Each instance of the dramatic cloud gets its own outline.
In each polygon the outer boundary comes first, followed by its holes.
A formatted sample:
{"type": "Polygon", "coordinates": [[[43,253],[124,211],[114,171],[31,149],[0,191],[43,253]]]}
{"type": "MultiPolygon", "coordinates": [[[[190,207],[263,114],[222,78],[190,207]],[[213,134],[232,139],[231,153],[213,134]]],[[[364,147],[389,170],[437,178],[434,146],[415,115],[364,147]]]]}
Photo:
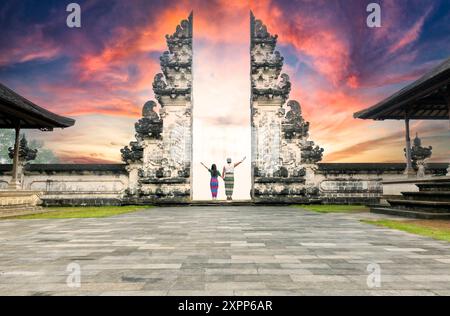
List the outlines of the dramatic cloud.
{"type": "MultiPolygon", "coordinates": [[[[37,103],[61,114],[76,117],[77,125],[69,130],[32,134],[55,150],[63,161],[84,163],[120,161],[119,149],[133,138],[134,121],[140,116],[142,104],[153,97],[152,87],[153,76],[159,71],[159,57],[166,48],[165,34],[172,33],[179,22],[194,10],[194,113],[197,130],[193,145],[202,147],[205,156],[195,158],[216,160],[228,153],[239,156],[249,148],[249,10],[265,22],[270,32],[279,35],[278,48],[285,57],[284,71],[290,75],[293,84],[290,98],[300,100],[305,118],[311,122],[311,137],[325,148],[325,161],[403,161],[402,123],[353,120],[353,112],[374,104],[417,78],[450,55],[450,4],[444,0],[429,2],[418,0],[396,1],[380,0],[382,11],[382,28],[371,29],[366,26],[366,6],[371,1],[319,0],[315,1],[261,0],[248,1],[212,0],[173,1],[161,0],[99,0],[79,1],[82,8],[82,29],[70,29],[65,26],[65,1],[22,1],[4,0],[0,6],[0,34],[4,44],[0,46],[0,81],[18,91],[37,103]]],[[[434,159],[448,156],[449,141],[445,127],[433,128],[427,123],[414,123],[413,130],[424,134],[424,143],[434,146],[434,159]]]]}

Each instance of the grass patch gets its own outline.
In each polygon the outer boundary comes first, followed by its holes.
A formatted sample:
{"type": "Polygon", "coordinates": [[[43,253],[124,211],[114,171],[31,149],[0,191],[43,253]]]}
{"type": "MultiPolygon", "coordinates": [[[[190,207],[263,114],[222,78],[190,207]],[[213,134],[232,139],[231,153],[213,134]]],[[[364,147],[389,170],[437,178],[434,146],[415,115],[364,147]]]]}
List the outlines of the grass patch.
{"type": "Polygon", "coordinates": [[[101,218],[124,214],[147,208],[150,206],[101,206],[99,207],[49,207],[44,209],[50,212],[28,215],[14,217],[14,219],[57,219],[80,218],[101,218]]]}
{"type": "Polygon", "coordinates": [[[450,242],[450,229],[443,227],[431,227],[421,223],[407,222],[403,221],[383,220],[361,220],[365,223],[388,228],[395,229],[418,235],[429,237],[439,240],[442,240],[450,242]]]}
{"type": "Polygon", "coordinates": [[[365,212],[369,210],[366,206],[360,205],[317,205],[311,204],[313,205],[296,205],[294,206],[300,208],[305,209],[311,211],[322,213],[344,213],[361,212],[365,212]]]}

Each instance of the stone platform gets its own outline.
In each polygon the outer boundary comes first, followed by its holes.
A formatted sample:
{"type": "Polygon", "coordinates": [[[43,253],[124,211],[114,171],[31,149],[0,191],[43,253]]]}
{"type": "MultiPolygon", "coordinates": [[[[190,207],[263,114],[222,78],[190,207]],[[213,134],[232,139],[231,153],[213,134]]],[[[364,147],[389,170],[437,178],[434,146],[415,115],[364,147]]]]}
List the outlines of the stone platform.
{"type": "Polygon", "coordinates": [[[422,219],[450,219],[450,177],[435,177],[436,178],[410,180],[410,179],[396,182],[386,183],[386,186],[390,186],[389,192],[394,192],[393,187],[405,188],[407,185],[412,186],[412,190],[406,191],[400,190],[401,195],[395,195],[385,196],[386,201],[385,205],[376,205],[370,208],[372,213],[385,214],[399,216],[422,219]]]}
{"type": "Polygon", "coordinates": [[[229,201],[225,200],[196,200],[189,202],[190,207],[191,206],[252,206],[256,204],[251,200],[233,200],[229,201]]]}
{"type": "Polygon", "coordinates": [[[231,206],[227,207],[173,207],[155,208],[108,218],[48,220],[0,220],[0,295],[390,295],[450,295],[450,243],[362,223],[361,218],[381,218],[375,214],[320,214],[293,207],[269,206],[231,206]],[[78,264],[81,272],[80,288],[69,287],[66,282],[69,275],[68,264],[78,264]],[[379,264],[382,281],[379,287],[371,287],[367,284],[369,264],[379,264]]]}
{"type": "Polygon", "coordinates": [[[40,206],[41,202],[40,197],[42,193],[38,191],[18,190],[0,190],[0,218],[31,214],[42,212],[42,208],[40,206]]]}
{"type": "MultiPolygon", "coordinates": [[[[156,202],[151,205],[160,206],[177,206],[175,205],[182,206],[180,205],[187,206],[221,206],[225,207],[230,206],[252,206],[277,205],[284,206],[296,204],[301,201],[294,202],[295,201],[284,200],[280,199],[280,200],[263,201],[255,199],[256,200],[233,200],[229,201],[225,200],[196,200],[177,203],[167,202],[161,201],[163,202],[156,202]]],[[[311,201],[302,201],[303,203],[307,204],[311,204],[311,201]]],[[[315,201],[318,203],[321,201],[315,201]]]]}
{"type": "Polygon", "coordinates": [[[252,200],[230,200],[232,201],[224,200],[194,200],[178,201],[162,200],[154,199],[150,200],[140,199],[136,200],[130,199],[124,199],[121,204],[124,205],[132,205],[155,206],[162,207],[185,206],[215,206],[219,207],[240,206],[261,206],[274,205],[285,206],[299,204],[320,204],[321,200],[285,200],[281,199],[265,200],[260,200],[256,199],[252,200]]]}

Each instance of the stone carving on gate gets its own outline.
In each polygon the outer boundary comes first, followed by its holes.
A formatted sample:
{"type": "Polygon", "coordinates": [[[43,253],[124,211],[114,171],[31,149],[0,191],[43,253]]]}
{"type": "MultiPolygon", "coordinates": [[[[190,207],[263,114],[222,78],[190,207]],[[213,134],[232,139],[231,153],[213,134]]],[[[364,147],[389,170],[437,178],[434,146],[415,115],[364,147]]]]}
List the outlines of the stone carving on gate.
{"type": "Polygon", "coordinates": [[[155,139],[159,139],[161,136],[163,125],[163,121],[155,111],[156,103],[153,101],[149,101],[144,105],[142,113],[143,117],[135,124],[136,136],[137,139],[151,138],[155,139]]]}
{"type": "Polygon", "coordinates": [[[253,173],[252,196],[255,200],[266,201],[290,201],[307,202],[318,199],[319,189],[314,182],[314,173],[317,168],[317,163],[322,160],[323,150],[309,139],[309,122],[305,121],[302,115],[300,102],[288,99],[291,91],[291,83],[288,75],[282,72],[284,58],[276,49],[277,35],[270,34],[262,21],[255,18],[251,12],[251,99],[252,133],[252,161],[253,173]]]}
{"type": "Polygon", "coordinates": [[[129,173],[129,184],[125,198],[132,202],[141,203],[166,200],[171,202],[191,200],[192,125],[192,62],[193,14],[191,13],[188,19],[181,21],[172,35],[166,35],[168,50],[162,53],[160,58],[161,72],[156,74],[152,85],[154,94],[158,104],[153,101],[149,101],[144,105],[141,119],[135,124],[136,140],[131,142],[121,150],[122,158],[127,165],[127,169],[129,173]],[[155,111],[159,107],[159,114],[155,111]]]}

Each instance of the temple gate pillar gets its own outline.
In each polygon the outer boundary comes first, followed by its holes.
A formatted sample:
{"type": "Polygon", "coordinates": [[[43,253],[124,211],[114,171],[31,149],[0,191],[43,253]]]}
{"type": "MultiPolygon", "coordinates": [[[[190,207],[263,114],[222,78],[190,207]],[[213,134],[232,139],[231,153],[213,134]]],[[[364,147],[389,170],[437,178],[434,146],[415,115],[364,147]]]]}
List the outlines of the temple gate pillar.
{"type": "Polygon", "coordinates": [[[308,140],[309,124],[302,118],[300,103],[294,100],[288,102],[291,86],[288,74],[282,73],[284,59],[276,49],[277,35],[272,35],[267,31],[267,27],[251,13],[250,19],[251,41],[250,51],[251,59],[251,113],[252,135],[252,197],[255,201],[272,202],[306,203],[318,200],[319,190],[315,184],[314,178],[317,167],[317,162],[322,159],[323,149],[315,145],[313,141],[308,140]]]}
{"type": "MultiPolygon", "coordinates": [[[[161,72],[155,75],[153,85],[153,90],[160,109],[158,114],[155,110],[157,106],[156,102],[150,101],[145,104],[143,109],[142,118],[136,124],[136,141],[122,149],[122,158],[129,165],[139,163],[137,184],[134,180],[135,172],[130,173],[130,185],[137,187],[129,187],[128,198],[144,202],[186,202],[191,200],[192,194],[192,130],[193,126],[192,117],[192,67],[193,53],[192,49],[193,29],[193,14],[191,13],[188,19],[181,21],[172,35],[166,35],[168,50],[164,52],[160,58],[161,72]]],[[[134,166],[129,170],[135,170],[134,166]]]]}

